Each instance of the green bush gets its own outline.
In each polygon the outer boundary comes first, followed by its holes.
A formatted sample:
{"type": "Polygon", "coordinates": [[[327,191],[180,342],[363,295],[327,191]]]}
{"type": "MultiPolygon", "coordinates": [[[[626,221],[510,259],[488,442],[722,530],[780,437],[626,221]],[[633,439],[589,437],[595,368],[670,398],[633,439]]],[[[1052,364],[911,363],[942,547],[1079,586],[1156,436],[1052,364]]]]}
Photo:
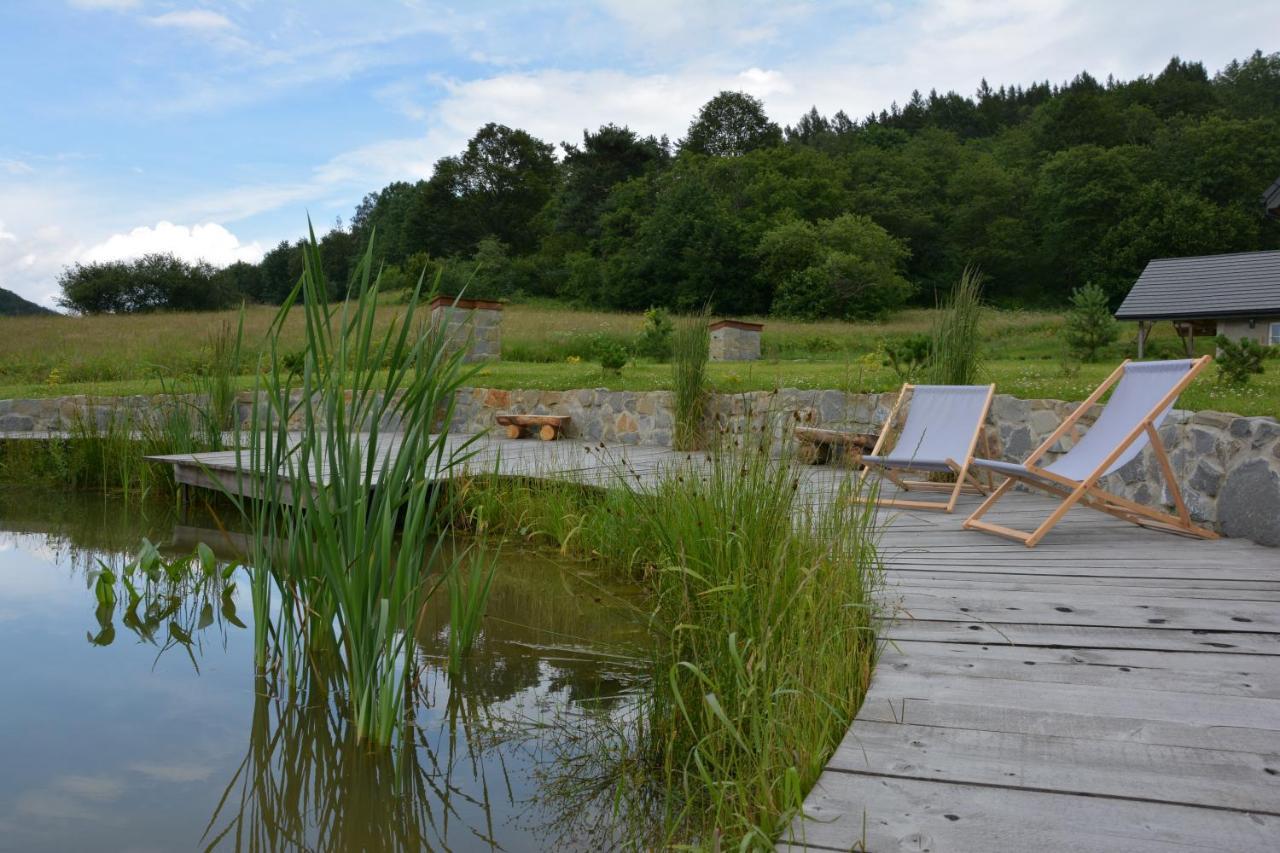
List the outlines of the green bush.
{"type": "Polygon", "coordinates": [[[804,319],[868,319],[882,316],[901,307],[915,289],[901,273],[910,253],[905,244],[866,216],[845,214],[816,224],[796,219],[785,221],[764,234],[755,250],[764,275],[778,284],[771,310],[776,314],[804,319]]]}
{"type": "Polygon", "coordinates": [[[1214,339],[1218,349],[1217,362],[1220,380],[1231,385],[1246,385],[1252,375],[1264,373],[1263,360],[1266,356],[1265,348],[1252,339],[1242,337],[1237,343],[1224,335],[1219,335],[1214,339]]]}
{"type": "Polygon", "coordinates": [[[670,360],[672,353],[674,326],[668,311],[660,307],[652,307],[644,312],[645,321],[644,326],[636,339],[634,349],[637,355],[662,362],[670,360]]]}
{"type": "Polygon", "coordinates": [[[1106,292],[1099,286],[1092,282],[1074,290],[1070,298],[1071,306],[1066,318],[1063,334],[1072,355],[1087,363],[1097,360],[1100,351],[1117,339],[1120,332],[1119,325],[1112,314],[1106,292]]]}
{"type": "Polygon", "coordinates": [[[596,348],[596,357],[604,371],[618,373],[627,364],[629,353],[625,347],[613,341],[605,339],[601,341],[596,348]]]}
{"type": "Polygon", "coordinates": [[[923,334],[914,334],[903,337],[886,340],[882,345],[885,354],[884,365],[892,369],[901,381],[905,383],[915,381],[929,362],[932,346],[930,337],[923,334]]]}

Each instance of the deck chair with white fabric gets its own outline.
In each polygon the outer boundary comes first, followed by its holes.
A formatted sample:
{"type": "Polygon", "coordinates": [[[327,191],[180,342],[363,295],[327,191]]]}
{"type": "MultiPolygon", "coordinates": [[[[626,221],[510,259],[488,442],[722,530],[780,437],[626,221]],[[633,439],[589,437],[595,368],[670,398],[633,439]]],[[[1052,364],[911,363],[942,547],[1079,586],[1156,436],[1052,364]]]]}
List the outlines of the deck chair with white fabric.
{"type": "Polygon", "coordinates": [[[1152,362],[1124,362],[1021,464],[983,459],[974,460],[973,468],[1007,478],[964,523],[964,528],[988,532],[1035,547],[1075,504],[1099,510],[1135,524],[1205,538],[1217,538],[1217,533],[1193,524],[1158,430],[1179,395],[1212,360],[1208,355],[1198,359],[1152,362]],[[1177,513],[1173,515],[1112,494],[1096,484],[1138,456],[1148,446],[1152,447],[1177,513]],[[1061,504],[1031,533],[980,520],[1018,482],[1061,499],[1061,504]],[[1114,390],[1096,420],[1081,437],[1078,432],[1079,422],[1113,385],[1114,390]],[[1069,450],[1048,464],[1040,465],[1041,458],[1071,431],[1074,442],[1069,450]]]}
{"type": "Polygon", "coordinates": [[[987,491],[969,471],[994,393],[994,386],[949,386],[904,384],[871,453],[862,457],[864,480],[872,469],[876,469],[903,491],[942,491],[950,494],[947,500],[915,500],[895,498],[876,498],[874,502],[882,506],[953,511],[960,494],[967,491],[985,495],[987,491]],[[951,473],[955,478],[955,484],[904,479],[902,473],[951,473]],[[906,405],[905,419],[891,451],[887,451],[898,415],[906,405]]]}

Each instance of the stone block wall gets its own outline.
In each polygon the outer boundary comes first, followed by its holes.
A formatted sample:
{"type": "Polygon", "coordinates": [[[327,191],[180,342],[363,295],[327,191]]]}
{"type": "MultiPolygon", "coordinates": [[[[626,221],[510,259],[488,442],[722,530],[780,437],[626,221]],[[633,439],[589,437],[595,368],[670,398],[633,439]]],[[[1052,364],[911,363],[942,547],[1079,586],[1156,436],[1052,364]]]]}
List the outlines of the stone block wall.
{"type": "MultiPolygon", "coordinates": [[[[1228,535],[1280,546],[1280,423],[1270,417],[1246,417],[1211,411],[1194,412],[1174,410],[1159,429],[1189,508],[1196,520],[1228,535]]],[[[631,392],[594,389],[552,391],[470,388],[459,391],[450,430],[469,434],[492,428],[496,411],[565,415],[573,419],[565,437],[571,440],[669,447],[673,428],[673,395],[667,391],[631,392]]],[[[767,430],[781,438],[792,423],[861,431],[878,431],[894,403],[896,392],[857,394],[834,390],[781,389],[777,391],[711,395],[704,427],[711,435],[740,436],[767,430]]],[[[123,412],[139,419],[155,416],[172,403],[170,398],[159,395],[98,399],[81,396],[0,401],[0,439],[6,433],[41,433],[67,431],[85,417],[102,427],[123,412]]],[[[1074,408],[1074,404],[1053,400],[1026,400],[997,394],[985,434],[987,455],[1020,463],[1074,408]]],[[[1106,489],[1147,505],[1171,507],[1171,501],[1154,454],[1148,449],[1101,483],[1106,489]]],[[[239,403],[241,419],[247,421],[252,407],[251,395],[243,394],[239,403]]],[[[1071,438],[1064,438],[1048,458],[1069,449],[1071,438]]]]}
{"type": "Polygon", "coordinates": [[[450,432],[475,433],[494,427],[494,415],[500,411],[512,411],[527,414],[569,415],[572,419],[565,437],[584,441],[649,446],[671,446],[674,422],[672,393],[668,391],[633,392],[608,390],[603,388],[561,391],[511,390],[473,388],[460,391],[455,401],[455,409],[450,432]]]}
{"type": "Polygon", "coordinates": [[[439,296],[430,303],[432,328],[444,328],[450,350],[465,346],[469,349],[463,360],[471,362],[501,359],[501,335],[502,303],[493,301],[462,299],[456,300],[451,297],[439,296]]]}
{"type": "Polygon", "coordinates": [[[737,361],[758,360],[761,356],[761,336],[764,325],[730,320],[723,320],[710,324],[709,358],[713,361],[737,361]]]}
{"type": "MultiPolygon", "coordinates": [[[[1280,544],[1280,423],[1270,417],[1243,417],[1226,413],[1173,410],[1159,430],[1190,511],[1196,521],[1227,534],[1274,546],[1280,544]]],[[[458,398],[452,430],[474,433],[493,426],[493,414],[500,410],[572,416],[566,436],[573,439],[657,446],[670,445],[673,418],[671,392],[623,392],[595,389],[550,392],[467,389],[458,398]]],[[[705,427],[709,434],[746,435],[768,429],[779,440],[791,424],[875,432],[885,423],[897,393],[858,394],[832,390],[783,389],[771,392],[711,395],[705,427]]],[[[982,440],[988,456],[1021,463],[1077,407],[1075,403],[1053,400],[1024,400],[1007,395],[996,395],[982,440]]],[[[1105,489],[1144,504],[1172,509],[1172,502],[1154,454],[1148,449],[1100,483],[1105,489]]],[[[1050,461],[1071,447],[1071,438],[1065,437],[1045,457],[1050,461]]],[[[1101,408],[1097,407],[1081,421],[1086,429],[1101,408]]]]}

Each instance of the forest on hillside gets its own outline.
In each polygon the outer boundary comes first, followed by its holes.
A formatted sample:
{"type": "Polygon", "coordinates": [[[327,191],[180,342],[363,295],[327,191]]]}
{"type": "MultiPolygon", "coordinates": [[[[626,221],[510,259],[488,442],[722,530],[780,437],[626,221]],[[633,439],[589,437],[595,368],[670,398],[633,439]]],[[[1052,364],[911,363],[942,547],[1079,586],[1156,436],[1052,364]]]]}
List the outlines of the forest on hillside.
{"type": "MultiPolygon", "coordinates": [[[[1174,58],[1158,74],[1103,82],[1084,72],[1063,85],[981,86],[973,96],[914,92],[908,102],[859,119],[811,111],[783,128],[769,118],[761,102],[744,93],[721,92],[694,115],[685,137],[675,143],[610,124],[557,147],[522,130],[492,123],[480,128],[461,153],[438,160],[429,178],[392,183],[365,196],[346,225],[339,223],[319,241],[333,296],[343,295],[360,252],[376,232],[375,251],[387,288],[439,273],[448,291],[503,298],[551,297],[598,308],[637,310],[657,305],[684,311],[710,302],[715,312],[854,319],[880,316],[907,304],[929,304],[971,264],[984,271],[988,299],[1005,306],[1057,306],[1082,284],[1097,283],[1117,302],[1150,258],[1280,248],[1280,223],[1263,218],[1259,196],[1280,173],[1280,53],[1256,53],[1210,74],[1202,64],[1174,58]]],[[[282,300],[301,274],[300,242],[284,241],[256,264],[238,263],[222,270],[163,257],[70,267],[61,278],[65,307],[82,313],[221,307],[245,298],[268,303],[282,300]]]]}

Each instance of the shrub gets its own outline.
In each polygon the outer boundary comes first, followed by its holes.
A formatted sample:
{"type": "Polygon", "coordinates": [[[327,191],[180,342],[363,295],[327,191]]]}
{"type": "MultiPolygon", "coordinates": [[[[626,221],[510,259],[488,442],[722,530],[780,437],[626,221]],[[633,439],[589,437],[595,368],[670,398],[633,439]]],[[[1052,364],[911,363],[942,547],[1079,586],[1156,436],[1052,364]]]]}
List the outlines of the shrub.
{"type": "Polygon", "coordinates": [[[776,314],[804,319],[832,318],[849,319],[875,318],[901,307],[914,289],[901,272],[910,252],[903,243],[867,217],[847,214],[815,224],[799,220],[785,221],[764,234],[757,247],[762,273],[778,285],[772,308],[776,314]]]}
{"type": "Polygon", "coordinates": [[[227,307],[235,302],[238,295],[226,289],[227,280],[217,276],[213,267],[205,262],[190,263],[169,253],[152,253],[130,261],[112,261],[77,264],[64,270],[58,281],[62,294],[59,302],[64,308],[80,314],[119,313],[142,313],[159,310],[210,310],[227,307]]]}
{"type": "Polygon", "coordinates": [[[1096,360],[1100,351],[1118,338],[1120,330],[1119,325],[1111,313],[1106,292],[1098,284],[1088,283],[1074,291],[1070,297],[1071,307],[1067,314],[1063,334],[1072,355],[1086,362],[1092,362],[1096,360]]]}
{"type": "Polygon", "coordinates": [[[1252,375],[1264,373],[1263,360],[1266,356],[1265,348],[1252,339],[1242,337],[1237,343],[1224,335],[1219,335],[1214,339],[1218,348],[1217,361],[1220,380],[1231,385],[1246,385],[1252,375]]]}
{"type": "Polygon", "coordinates": [[[629,355],[627,349],[622,345],[612,341],[604,340],[596,347],[596,356],[604,371],[614,373],[620,372],[627,362],[629,355]]]}
{"type": "Polygon", "coordinates": [[[668,361],[672,354],[672,339],[674,332],[674,325],[666,309],[659,307],[652,307],[644,312],[645,324],[635,341],[635,351],[637,355],[659,361],[668,361]]]}
{"type": "Polygon", "coordinates": [[[883,364],[890,367],[903,383],[914,382],[926,367],[930,358],[932,341],[929,336],[922,334],[915,334],[884,341],[883,348],[885,356],[883,364]]]}

